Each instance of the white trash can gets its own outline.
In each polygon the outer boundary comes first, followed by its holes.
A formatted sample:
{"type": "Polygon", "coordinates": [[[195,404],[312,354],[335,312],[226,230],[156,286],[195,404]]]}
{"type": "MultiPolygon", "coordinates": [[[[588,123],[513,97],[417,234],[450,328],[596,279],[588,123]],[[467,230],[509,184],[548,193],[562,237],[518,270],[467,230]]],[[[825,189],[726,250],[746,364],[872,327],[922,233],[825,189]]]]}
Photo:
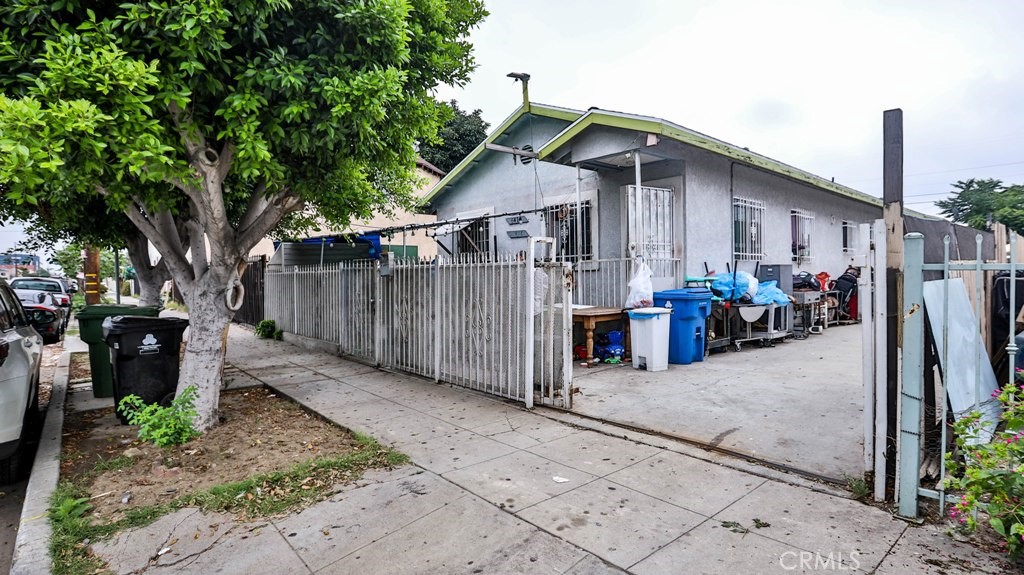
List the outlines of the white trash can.
{"type": "Polygon", "coordinates": [[[667,370],[668,366],[669,336],[670,324],[672,309],[658,307],[628,309],[630,321],[632,362],[635,369],[645,369],[650,372],[667,370]]]}

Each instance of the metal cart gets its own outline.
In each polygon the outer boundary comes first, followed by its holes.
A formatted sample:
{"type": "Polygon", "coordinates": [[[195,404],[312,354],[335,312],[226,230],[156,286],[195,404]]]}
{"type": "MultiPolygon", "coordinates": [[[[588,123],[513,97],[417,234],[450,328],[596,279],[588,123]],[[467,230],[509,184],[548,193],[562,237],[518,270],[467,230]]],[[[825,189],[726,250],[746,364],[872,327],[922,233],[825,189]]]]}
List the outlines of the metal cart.
{"type": "Polygon", "coordinates": [[[761,347],[773,347],[776,340],[782,339],[791,335],[792,313],[792,307],[773,303],[764,305],[742,304],[734,304],[733,308],[737,311],[740,327],[734,331],[732,342],[736,351],[741,351],[743,343],[757,341],[761,347]],[[760,323],[763,318],[765,329],[755,329],[755,324],[760,323]]]}

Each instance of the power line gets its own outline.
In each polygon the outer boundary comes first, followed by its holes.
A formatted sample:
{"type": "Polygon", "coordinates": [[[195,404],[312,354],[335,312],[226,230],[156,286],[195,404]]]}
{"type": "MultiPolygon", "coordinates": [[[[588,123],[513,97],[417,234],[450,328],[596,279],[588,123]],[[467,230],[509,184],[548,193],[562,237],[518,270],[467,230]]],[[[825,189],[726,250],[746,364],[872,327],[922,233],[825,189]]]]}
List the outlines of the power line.
{"type": "MultiPolygon", "coordinates": [[[[976,166],[937,171],[909,174],[904,174],[904,178],[943,174],[982,169],[1020,165],[1024,164],[1024,161],[1017,161],[1015,162],[976,166]]],[[[845,182],[851,183],[877,181],[881,181],[883,178],[869,178],[871,179],[848,180],[845,182]]]]}

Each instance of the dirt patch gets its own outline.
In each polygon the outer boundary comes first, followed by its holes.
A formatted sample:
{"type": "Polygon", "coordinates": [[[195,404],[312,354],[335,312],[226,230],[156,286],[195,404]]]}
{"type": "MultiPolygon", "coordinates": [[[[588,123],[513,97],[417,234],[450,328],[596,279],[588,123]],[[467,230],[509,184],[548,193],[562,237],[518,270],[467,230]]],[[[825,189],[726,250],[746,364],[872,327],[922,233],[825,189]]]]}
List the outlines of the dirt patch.
{"type": "Polygon", "coordinates": [[[168,502],[178,497],[223,484],[241,481],[257,474],[288,469],[299,463],[320,457],[340,457],[356,451],[358,445],[351,434],[310,414],[297,405],[263,388],[223,392],[221,397],[222,421],[218,426],[185,445],[163,449],[136,440],[135,427],[120,424],[111,408],[66,415],[61,477],[85,484],[92,499],[94,521],[107,523],[119,519],[129,510],[168,502]]]}
{"type": "Polygon", "coordinates": [[[72,353],[70,359],[69,383],[91,380],[91,374],[88,353],[80,352],[78,353],[72,353]]]}

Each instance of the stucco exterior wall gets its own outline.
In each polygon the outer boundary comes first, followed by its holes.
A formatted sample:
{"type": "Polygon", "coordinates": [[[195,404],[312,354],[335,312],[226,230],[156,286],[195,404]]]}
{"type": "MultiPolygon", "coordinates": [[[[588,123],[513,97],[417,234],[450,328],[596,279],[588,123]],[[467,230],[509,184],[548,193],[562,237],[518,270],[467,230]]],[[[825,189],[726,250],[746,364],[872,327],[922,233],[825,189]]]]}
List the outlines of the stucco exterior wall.
{"type": "MultiPolygon", "coordinates": [[[[704,275],[706,267],[720,273],[733,266],[733,196],[763,201],[766,205],[762,233],[764,256],[760,264],[791,264],[795,271],[826,272],[836,278],[851,261],[851,255],[842,251],[843,222],[865,223],[881,217],[881,208],[737,163],[716,154],[661,137],[656,146],[646,146],[646,134],[598,126],[569,143],[572,161],[601,159],[639,147],[643,151],[673,158],[641,164],[642,185],[674,190],[674,215],[675,255],[683,260],[686,275],[704,275]],[[812,214],[812,259],[793,261],[790,214],[793,208],[812,214]]],[[[509,155],[492,152],[485,155],[457,183],[434,201],[439,219],[450,219],[473,210],[488,209],[493,214],[540,208],[557,197],[570,202],[575,200],[576,168],[548,162],[524,165],[513,162],[509,155]]],[[[636,184],[634,168],[628,165],[618,169],[584,170],[581,185],[584,200],[590,199],[596,206],[592,212],[597,258],[605,259],[628,257],[624,200],[628,186],[636,184]]],[[[525,225],[508,225],[504,217],[492,219],[491,235],[498,252],[525,250],[527,239],[508,239],[507,230],[522,229],[532,236],[546,233],[540,214],[529,214],[525,225]]],[[[530,142],[535,148],[565,127],[563,122],[536,118],[529,134],[521,124],[501,143],[519,146],[530,142]]],[[[738,261],[739,269],[754,272],[756,261],[738,261]]]]}
{"type": "MultiPolygon", "coordinates": [[[[575,198],[577,171],[574,167],[534,161],[527,164],[514,160],[512,155],[494,151],[486,151],[479,156],[478,163],[470,169],[439,197],[431,203],[439,221],[458,218],[462,214],[483,210],[493,214],[506,213],[543,208],[549,201],[571,195],[575,198]]],[[[496,250],[500,253],[515,253],[526,249],[528,240],[509,238],[507,232],[511,230],[524,230],[531,236],[544,236],[545,226],[540,214],[525,214],[528,223],[512,225],[503,217],[491,219],[492,252],[496,250]]],[[[521,122],[504,137],[496,141],[502,145],[521,147],[529,143],[535,149],[563,129],[568,122],[540,117],[534,117],[521,122]]],[[[585,170],[581,186],[588,195],[595,190],[595,179],[585,170]]],[[[436,238],[453,251],[455,234],[436,238]]]]}

